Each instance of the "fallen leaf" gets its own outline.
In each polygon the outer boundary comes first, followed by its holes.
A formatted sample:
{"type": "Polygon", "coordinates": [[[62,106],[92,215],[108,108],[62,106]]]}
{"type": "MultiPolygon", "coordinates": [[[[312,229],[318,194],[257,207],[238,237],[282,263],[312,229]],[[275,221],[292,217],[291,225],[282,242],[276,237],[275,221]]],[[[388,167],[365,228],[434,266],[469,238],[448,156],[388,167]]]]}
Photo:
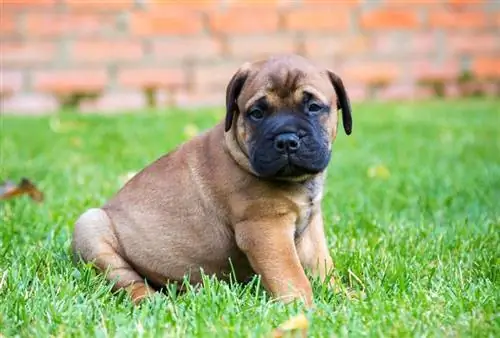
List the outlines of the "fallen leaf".
{"type": "Polygon", "coordinates": [[[136,329],[139,334],[139,336],[142,336],[144,333],[144,328],[141,322],[138,322],[136,325],[136,329]]]}
{"type": "Polygon", "coordinates": [[[127,182],[133,178],[137,173],[138,172],[130,171],[124,174],[119,177],[120,182],[123,184],[127,182]]]}
{"type": "Polygon", "coordinates": [[[81,148],[83,143],[81,138],[77,137],[73,137],[70,139],[70,143],[77,148],[81,148]]]}
{"type": "Polygon", "coordinates": [[[296,336],[307,337],[307,331],[309,326],[309,322],[307,318],[304,314],[299,314],[289,319],[281,324],[278,328],[274,329],[272,333],[273,337],[277,338],[284,337],[292,337],[296,336]]]}
{"type": "Polygon", "coordinates": [[[373,166],[369,168],[367,173],[368,177],[373,178],[377,178],[386,179],[390,177],[390,173],[389,169],[385,166],[381,164],[379,165],[373,166]]]}
{"type": "Polygon", "coordinates": [[[62,121],[59,117],[55,117],[51,119],[50,118],[49,125],[51,130],[56,133],[67,133],[80,129],[85,126],[85,124],[81,122],[71,121],[62,121]]]}
{"type": "Polygon", "coordinates": [[[7,181],[3,182],[0,186],[0,200],[4,200],[12,198],[26,194],[32,199],[37,202],[42,202],[44,198],[43,193],[39,190],[37,188],[31,181],[26,178],[22,178],[22,179],[18,185],[11,181],[7,181]]]}
{"type": "Polygon", "coordinates": [[[357,301],[362,300],[366,298],[366,296],[365,292],[361,290],[357,291],[349,287],[341,286],[337,284],[336,284],[333,291],[338,295],[344,297],[348,300],[353,301],[357,301]]]}
{"type": "Polygon", "coordinates": [[[184,127],[184,134],[189,140],[197,135],[198,135],[199,131],[198,127],[196,125],[192,124],[189,124],[184,127]]]}
{"type": "Polygon", "coordinates": [[[449,130],[445,130],[441,132],[440,136],[439,136],[442,143],[449,143],[453,142],[453,135],[451,131],[449,130]]]}

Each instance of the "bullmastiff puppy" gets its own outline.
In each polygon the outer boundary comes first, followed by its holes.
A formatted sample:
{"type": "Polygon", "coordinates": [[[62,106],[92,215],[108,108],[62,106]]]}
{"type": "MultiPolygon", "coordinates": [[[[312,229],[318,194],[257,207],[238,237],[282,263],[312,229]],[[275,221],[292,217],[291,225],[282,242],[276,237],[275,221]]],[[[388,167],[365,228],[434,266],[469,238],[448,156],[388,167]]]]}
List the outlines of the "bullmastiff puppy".
{"type": "Polygon", "coordinates": [[[227,280],[233,272],[237,280],[244,282],[256,274],[260,275],[264,287],[275,297],[285,302],[300,299],[312,306],[312,289],[304,269],[333,285],[333,280],[329,277],[333,264],[326,242],[322,217],[321,202],[326,169],[330,161],[332,146],[337,134],[338,114],[340,109],[346,134],[351,134],[352,122],[350,102],[341,78],[331,71],[319,68],[304,58],[296,55],[284,55],[242,65],[229,82],[226,93],[226,116],[224,121],[153,162],[125,184],[119,192],[100,208],[89,209],[80,216],[75,225],[72,246],[76,257],[93,264],[115,283],[114,290],[126,289],[135,303],[169,282],[181,281],[188,275],[190,283],[199,284],[203,273],[227,280]]]}

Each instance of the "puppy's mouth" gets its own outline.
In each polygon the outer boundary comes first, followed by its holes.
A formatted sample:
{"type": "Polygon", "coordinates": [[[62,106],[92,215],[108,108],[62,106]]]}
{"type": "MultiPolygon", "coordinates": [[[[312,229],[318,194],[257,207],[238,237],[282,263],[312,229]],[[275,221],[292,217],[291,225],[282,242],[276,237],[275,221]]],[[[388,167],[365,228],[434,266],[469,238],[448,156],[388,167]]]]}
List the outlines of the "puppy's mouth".
{"type": "Polygon", "coordinates": [[[297,177],[307,175],[317,174],[320,171],[309,168],[297,164],[297,160],[292,156],[285,156],[286,158],[284,165],[278,170],[274,176],[279,177],[285,178],[292,177],[297,177]]]}
{"type": "Polygon", "coordinates": [[[320,161],[323,163],[312,163],[313,161],[304,159],[292,154],[288,155],[282,155],[277,158],[267,159],[262,158],[256,161],[252,161],[252,166],[256,173],[263,178],[278,179],[295,179],[303,177],[308,177],[320,173],[326,166],[327,160],[320,161]]]}

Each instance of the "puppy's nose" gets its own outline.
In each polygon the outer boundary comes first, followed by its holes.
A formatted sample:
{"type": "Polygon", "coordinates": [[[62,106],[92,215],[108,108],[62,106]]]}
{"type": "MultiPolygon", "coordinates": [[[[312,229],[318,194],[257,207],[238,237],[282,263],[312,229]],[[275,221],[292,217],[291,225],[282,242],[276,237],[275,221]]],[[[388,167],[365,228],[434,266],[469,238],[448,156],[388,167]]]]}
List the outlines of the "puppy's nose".
{"type": "Polygon", "coordinates": [[[277,136],[274,141],[274,145],[276,150],[280,152],[286,152],[290,153],[294,152],[298,150],[300,146],[300,140],[298,136],[294,133],[282,133],[277,136]]]}

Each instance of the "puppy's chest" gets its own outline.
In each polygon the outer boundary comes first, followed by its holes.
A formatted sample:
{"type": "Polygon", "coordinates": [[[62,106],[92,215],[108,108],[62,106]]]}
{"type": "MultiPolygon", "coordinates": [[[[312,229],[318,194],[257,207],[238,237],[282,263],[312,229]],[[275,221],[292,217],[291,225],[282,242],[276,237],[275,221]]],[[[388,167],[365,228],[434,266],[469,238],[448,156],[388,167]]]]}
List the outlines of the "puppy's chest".
{"type": "Polygon", "coordinates": [[[296,239],[300,237],[308,227],[316,213],[319,210],[322,196],[322,189],[315,188],[313,189],[307,189],[306,192],[303,196],[297,203],[299,211],[295,229],[295,237],[296,239]]]}
{"type": "Polygon", "coordinates": [[[299,238],[307,228],[311,221],[313,214],[313,208],[308,206],[303,208],[302,209],[297,220],[296,224],[294,238],[299,238]]]}

